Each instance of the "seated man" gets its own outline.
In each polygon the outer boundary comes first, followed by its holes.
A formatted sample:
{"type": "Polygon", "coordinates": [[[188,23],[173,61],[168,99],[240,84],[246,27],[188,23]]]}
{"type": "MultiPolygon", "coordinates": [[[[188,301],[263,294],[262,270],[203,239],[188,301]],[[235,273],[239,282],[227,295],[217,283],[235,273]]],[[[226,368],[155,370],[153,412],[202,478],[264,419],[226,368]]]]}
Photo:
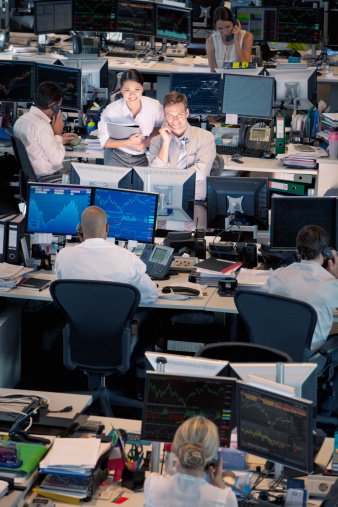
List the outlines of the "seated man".
{"type": "Polygon", "coordinates": [[[336,252],[332,250],[332,260],[328,260],[327,269],[323,267],[324,260],[323,251],[329,244],[329,234],[319,226],[309,225],[302,228],[298,233],[296,240],[297,248],[301,259],[301,263],[294,263],[284,268],[279,268],[273,272],[262,289],[270,293],[292,298],[306,302],[316,309],[318,319],[312,341],[312,349],[317,349],[327,338],[331,329],[333,321],[332,313],[338,306],[338,258],[336,252]]]}
{"type": "MultiPolygon", "coordinates": [[[[209,175],[216,156],[216,152],[215,143],[213,135],[209,132],[200,128],[190,126],[188,122],[188,117],[189,113],[187,99],[185,96],[175,91],[168,93],[164,98],[163,106],[166,122],[160,130],[160,134],[151,140],[149,151],[149,167],[184,169],[188,168],[196,171],[195,201],[205,201],[206,197],[206,179],[209,175]]],[[[194,214],[196,221],[196,214],[199,214],[199,226],[206,227],[206,209],[199,205],[194,214]]]]}
{"type": "Polygon", "coordinates": [[[83,279],[127,283],[135,286],[140,290],[142,303],[146,304],[156,302],[158,294],[156,285],[145,272],[147,266],[135,254],[110,242],[106,241],[109,227],[106,214],[100,207],[91,206],[83,212],[81,218],[80,235],[81,244],[74,247],[66,247],[58,253],[55,266],[58,279],[83,279]]]}
{"type": "Polygon", "coordinates": [[[38,178],[42,176],[49,175],[54,173],[62,168],[62,164],[65,154],[65,149],[63,145],[69,143],[73,138],[75,134],[71,133],[62,134],[64,124],[60,108],[62,101],[62,90],[56,83],[50,82],[43,82],[39,86],[36,92],[33,106],[31,106],[30,110],[19,118],[14,125],[14,134],[25,144],[29,158],[38,178]]]}

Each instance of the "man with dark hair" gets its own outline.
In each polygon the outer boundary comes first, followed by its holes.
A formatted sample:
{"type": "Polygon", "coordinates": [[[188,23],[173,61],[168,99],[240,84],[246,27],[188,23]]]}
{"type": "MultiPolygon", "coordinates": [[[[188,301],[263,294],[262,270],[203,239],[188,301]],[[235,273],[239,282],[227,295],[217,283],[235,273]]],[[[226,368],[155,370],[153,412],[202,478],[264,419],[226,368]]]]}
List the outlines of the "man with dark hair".
{"type": "Polygon", "coordinates": [[[62,164],[65,154],[65,149],[63,145],[69,143],[75,135],[71,133],[62,134],[64,124],[60,108],[62,101],[62,90],[56,83],[50,82],[42,82],[36,91],[34,103],[30,110],[18,119],[14,126],[14,134],[25,144],[29,158],[38,177],[54,173],[62,168],[62,164]]]}
{"type": "Polygon", "coordinates": [[[325,259],[323,252],[329,245],[329,234],[319,226],[309,225],[302,228],[298,233],[296,240],[297,249],[301,259],[300,263],[294,263],[284,268],[280,268],[274,271],[262,289],[270,293],[288,297],[306,302],[316,309],[318,319],[312,341],[312,349],[316,349],[327,339],[333,323],[333,312],[338,306],[338,258],[336,252],[332,250],[332,260],[327,260],[327,268],[322,267],[325,259]]]}

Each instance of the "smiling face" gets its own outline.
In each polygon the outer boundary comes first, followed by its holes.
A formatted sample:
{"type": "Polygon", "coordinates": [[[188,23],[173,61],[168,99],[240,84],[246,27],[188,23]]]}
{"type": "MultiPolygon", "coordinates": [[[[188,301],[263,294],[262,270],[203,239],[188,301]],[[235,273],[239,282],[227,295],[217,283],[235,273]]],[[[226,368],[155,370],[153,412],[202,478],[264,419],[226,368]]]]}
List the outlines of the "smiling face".
{"type": "Polygon", "coordinates": [[[178,137],[181,137],[184,133],[188,125],[187,119],[189,114],[189,110],[185,107],[183,103],[176,103],[178,104],[166,105],[164,109],[164,114],[166,121],[171,128],[172,132],[178,137]]]}
{"type": "Polygon", "coordinates": [[[134,81],[129,80],[125,81],[121,89],[121,92],[126,102],[128,107],[138,107],[136,106],[140,104],[141,97],[143,92],[143,86],[135,81],[134,81]]]}
{"type": "Polygon", "coordinates": [[[222,38],[223,42],[225,42],[225,37],[230,36],[232,33],[233,28],[233,24],[231,21],[227,21],[219,20],[215,23],[215,28],[217,32],[219,32],[222,38]]]}

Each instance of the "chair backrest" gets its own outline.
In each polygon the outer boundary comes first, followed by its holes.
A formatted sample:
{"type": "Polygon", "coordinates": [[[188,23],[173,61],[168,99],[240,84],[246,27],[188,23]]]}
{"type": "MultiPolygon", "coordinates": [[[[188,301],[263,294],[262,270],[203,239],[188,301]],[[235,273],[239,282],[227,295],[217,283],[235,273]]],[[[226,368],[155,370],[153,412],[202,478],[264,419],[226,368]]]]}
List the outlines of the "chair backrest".
{"type": "Polygon", "coordinates": [[[131,323],[140,301],[140,291],[132,285],[114,282],[83,280],[55,280],[49,288],[54,301],[66,317],[69,328],[69,342],[70,358],[73,364],[84,370],[103,374],[115,371],[126,372],[129,368],[131,323]]]}
{"type": "Polygon", "coordinates": [[[37,181],[37,176],[31,163],[25,146],[22,141],[8,130],[6,131],[11,137],[12,144],[15,156],[17,160],[21,165],[22,170],[25,176],[26,181],[37,181]]]}
{"type": "Polygon", "coordinates": [[[230,362],[266,363],[287,362],[294,362],[288,353],[266,346],[252,343],[238,342],[224,342],[222,343],[217,343],[207,344],[197,351],[195,355],[197,357],[203,357],[211,359],[227,360],[230,362]]]}
{"type": "Polygon", "coordinates": [[[254,291],[241,289],[236,291],[234,300],[238,311],[248,331],[251,342],[258,344],[270,346],[288,353],[295,362],[306,362],[310,354],[312,337],[317,323],[317,314],[315,310],[312,306],[305,302],[261,291],[254,291]]]}
{"type": "Polygon", "coordinates": [[[223,157],[219,154],[216,154],[210,173],[210,176],[220,176],[224,168],[224,161],[223,157]]]}

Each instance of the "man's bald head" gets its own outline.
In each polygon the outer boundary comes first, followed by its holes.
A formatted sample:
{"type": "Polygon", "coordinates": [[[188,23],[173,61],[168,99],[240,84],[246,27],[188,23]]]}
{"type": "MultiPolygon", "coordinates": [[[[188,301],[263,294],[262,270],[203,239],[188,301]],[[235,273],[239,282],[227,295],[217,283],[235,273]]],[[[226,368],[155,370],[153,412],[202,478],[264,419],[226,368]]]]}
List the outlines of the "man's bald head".
{"type": "Polygon", "coordinates": [[[81,230],[84,236],[84,240],[92,238],[101,238],[106,239],[107,237],[108,229],[107,216],[105,212],[100,208],[96,206],[90,206],[84,210],[81,216],[81,230]]]}

